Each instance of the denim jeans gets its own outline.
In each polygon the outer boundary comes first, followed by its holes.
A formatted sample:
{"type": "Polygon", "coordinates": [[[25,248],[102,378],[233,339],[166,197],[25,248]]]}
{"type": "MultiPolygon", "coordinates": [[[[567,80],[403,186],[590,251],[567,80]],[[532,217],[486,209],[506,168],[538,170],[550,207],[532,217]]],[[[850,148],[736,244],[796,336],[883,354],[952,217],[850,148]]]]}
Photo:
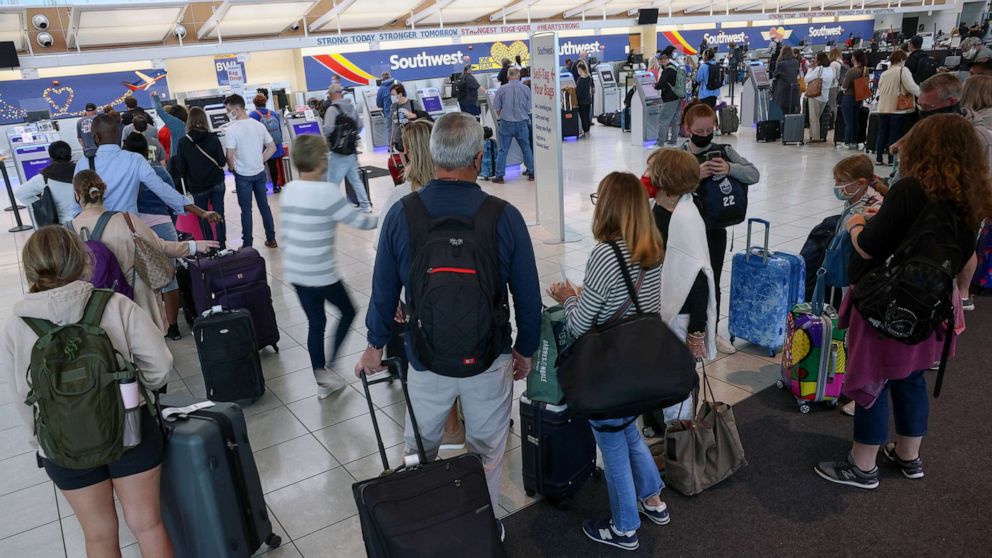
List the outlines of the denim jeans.
{"type": "Polygon", "coordinates": [[[253,242],[252,226],[253,228],[252,199],[253,195],[262,218],[266,241],[275,241],[275,232],[272,214],[267,199],[267,186],[266,173],[263,171],[253,176],[244,176],[234,173],[237,197],[241,212],[241,218],[243,246],[250,247],[253,242]]]}
{"type": "MultiPolygon", "coordinates": [[[[225,184],[221,183],[202,193],[193,194],[194,204],[206,211],[210,210],[214,211],[223,217],[225,212],[224,208],[225,184]]],[[[219,242],[221,248],[225,248],[226,244],[226,226],[223,220],[215,224],[217,236],[216,240],[219,242]]],[[[209,240],[214,240],[213,230],[210,225],[206,220],[201,219],[200,222],[204,239],[209,240]]]]}
{"type": "MultiPolygon", "coordinates": [[[[640,522],[637,501],[647,499],[659,494],[664,487],[657,467],[647,445],[638,429],[635,421],[619,432],[600,432],[594,428],[593,432],[602,453],[614,528],[620,531],[631,531],[639,528],[640,522]]],[[[591,425],[619,426],[630,419],[590,420],[591,425]]]]}
{"type": "Polygon", "coordinates": [[[902,138],[912,117],[912,114],[880,114],[878,134],[876,145],[876,161],[882,161],[883,153],[894,143],[902,138]]]}
{"type": "Polygon", "coordinates": [[[847,145],[856,144],[860,125],[859,118],[859,111],[860,103],[856,101],[853,95],[844,95],[841,102],[841,108],[844,121],[844,143],[847,145]]]}
{"type": "Polygon", "coordinates": [[[859,405],[855,408],[854,427],[854,440],[859,443],[870,445],[882,445],[888,440],[889,409],[889,396],[891,392],[892,405],[896,432],[899,436],[911,437],[921,437],[927,433],[929,404],[928,393],[924,369],[913,373],[905,379],[888,381],[873,406],[867,410],[859,405]]]}
{"type": "Polygon", "coordinates": [[[302,307],[308,319],[308,331],[307,344],[311,362],[313,369],[326,368],[326,357],[324,347],[324,337],[327,319],[324,309],[325,301],[339,309],[341,316],[335,334],[331,357],[332,361],[336,358],[337,352],[347,335],[350,325],[355,318],[356,312],[342,282],[339,281],[331,285],[316,287],[293,285],[296,291],[302,307]]]}
{"type": "Polygon", "coordinates": [[[499,150],[496,163],[496,178],[502,178],[505,174],[506,161],[512,139],[516,140],[522,152],[524,165],[529,173],[534,173],[534,166],[533,155],[530,142],[530,121],[522,121],[512,122],[499,120],[499,150]]]}
{"type": "Polygon", "coordinates": [[[478,116],[481,114],[481,110],[477,103],[478,102],[474,102],[463,100],[458,101],[460,110],[463,112],[470,114],[474,116],[478,116]]]}
{"type": "Polygon", "coordinates": [[[661,147],[665,143],[675,144],[679,138],[679,130],[680,126],[679,117],[681,105],[681,99],[662,103],[659,116],[658,129],[657,146],[661,147]]]}
{"type": "Polygon", "coordinates": [[[352,186],[361,208],[368,208],[371,204],[358,171],[358,163],[356,154],[346,155],[330,152],[328,155],[328,165],[327,178],[328,182],[339,186],[346,177],[352,186]]]}

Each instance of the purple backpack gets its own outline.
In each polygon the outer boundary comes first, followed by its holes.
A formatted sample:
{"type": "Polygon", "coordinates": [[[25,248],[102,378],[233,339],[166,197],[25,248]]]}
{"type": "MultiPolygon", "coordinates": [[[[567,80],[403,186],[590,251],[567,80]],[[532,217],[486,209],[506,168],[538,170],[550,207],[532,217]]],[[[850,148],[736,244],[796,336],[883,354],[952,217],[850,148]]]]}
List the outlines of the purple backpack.
{"type": "Polygon", "coordinates": [[[101,242],[102,235],[107,224],[114,215],[119,212],[107,211],[100,216],[92,232],[87,231],[88,235],[81,235],[85,239],[85,243],[91,254],[91,268],[92,272],[90,281],[97,289],[110,289],[134,300],[134,291],[132,285],[128,282],[115,256],[105,244],[101,242]]]}

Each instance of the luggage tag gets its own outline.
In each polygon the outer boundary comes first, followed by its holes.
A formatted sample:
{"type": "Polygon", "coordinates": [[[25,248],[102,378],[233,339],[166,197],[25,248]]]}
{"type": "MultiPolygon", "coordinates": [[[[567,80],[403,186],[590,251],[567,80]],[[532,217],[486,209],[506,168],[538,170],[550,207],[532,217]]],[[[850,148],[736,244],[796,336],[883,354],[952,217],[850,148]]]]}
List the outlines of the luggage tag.
{"type": "Polygon", "coordinates": [[[179,419],[186,419],[191,413],[214,406],[214,402],[209,400],[182,407],[173,407],[167,408],[161,411],[162,420],[172,422],[179,419]]]}

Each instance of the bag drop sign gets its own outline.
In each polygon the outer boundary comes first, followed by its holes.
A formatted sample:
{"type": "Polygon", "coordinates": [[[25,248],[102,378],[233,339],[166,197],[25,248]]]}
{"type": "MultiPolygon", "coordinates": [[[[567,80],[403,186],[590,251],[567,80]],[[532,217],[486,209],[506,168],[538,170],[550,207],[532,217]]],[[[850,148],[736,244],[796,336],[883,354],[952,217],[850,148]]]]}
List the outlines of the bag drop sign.
{"type": "Polygon", "coordinates": [[[214,62],[218,86],[227,86],[232,85],[228,76],[232,75],[238,76],[240,71],[241,81],[242,86],[247,80],[247,76],[244,63],[238,60],[237,56],[232,55],[228,56],[218,56],[214,58],[214,62]]]}

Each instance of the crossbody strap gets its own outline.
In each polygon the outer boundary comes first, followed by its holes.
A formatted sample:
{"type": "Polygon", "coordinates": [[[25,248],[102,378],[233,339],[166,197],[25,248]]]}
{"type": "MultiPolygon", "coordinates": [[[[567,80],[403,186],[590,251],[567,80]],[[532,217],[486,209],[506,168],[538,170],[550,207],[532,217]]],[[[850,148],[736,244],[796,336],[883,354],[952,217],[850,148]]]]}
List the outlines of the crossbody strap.
{"type": "MultiPolygon", "coordinates": [[[[630,299],[635,307],[638,314],[643,313],[637,297],[637,291],[627,266],[626,258],[624,256],[616,241],[611,240],[607,243],[611,246],[618,261],[623,279],[629,294],[630,299]]],[[[642,269],[641,276],[642,280],[644,273],[642,269]]],[[[638,288],[640,283],[639,280],[638,288]]]]}
{"type": "Polygon", "coordinates": [[[217,163],[217,161],[212,157],[186,133],[186,138],[191,142],[194,147],[198,150],[210,161],[220,170],[223,170],[223,166],[217,163]]]}

